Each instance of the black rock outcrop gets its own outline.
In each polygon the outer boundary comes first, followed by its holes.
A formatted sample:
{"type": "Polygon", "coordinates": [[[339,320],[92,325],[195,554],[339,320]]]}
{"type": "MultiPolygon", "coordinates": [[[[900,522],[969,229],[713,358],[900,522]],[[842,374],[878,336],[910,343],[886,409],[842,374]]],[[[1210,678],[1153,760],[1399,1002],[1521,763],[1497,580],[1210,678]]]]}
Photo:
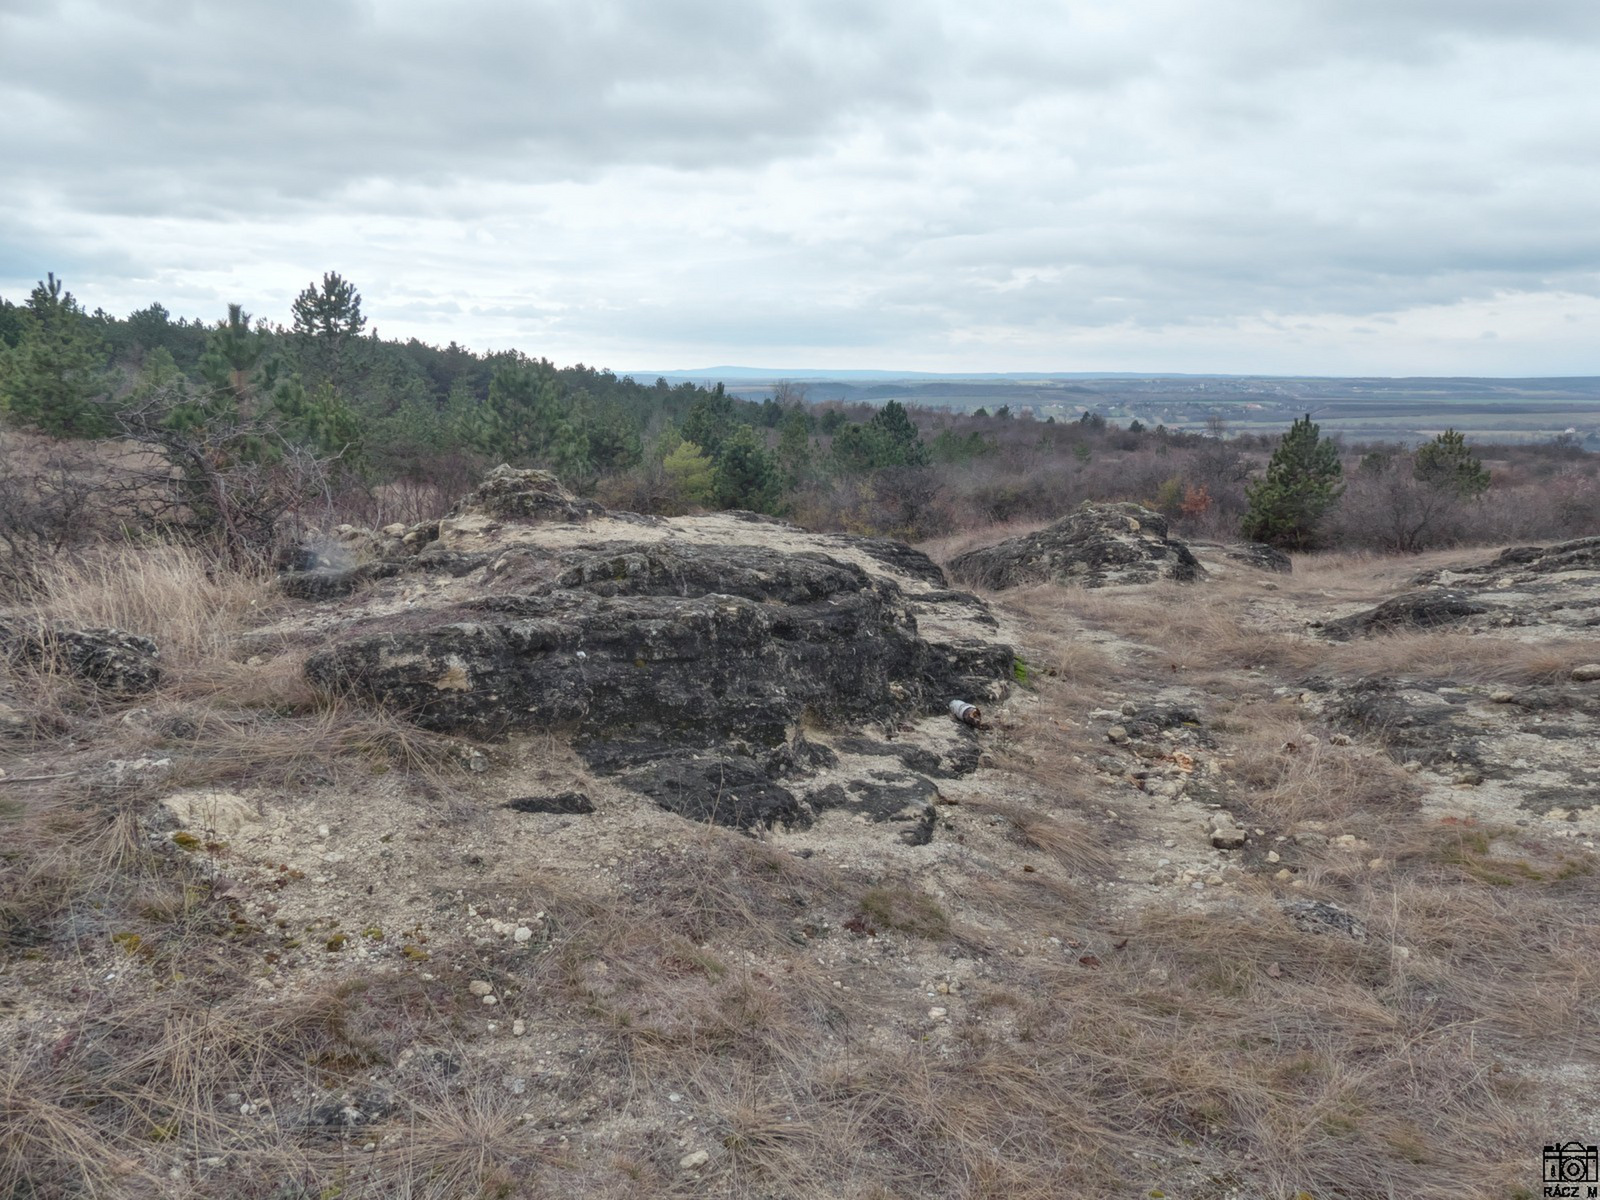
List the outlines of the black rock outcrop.
{"type": "Polygon", "coordinates": [[[1456,589],[1436,588],[1403,593],[1369,610],[1325,623],[1322,627],[1323,634],[1335,640],[1347,640],[1353,636],[1439,627],[1454,624],[1490,611],[1489,606],[1456,589]]]}
{"type": "Polygon", "coordinates": [[[1026,584],[1052,582],[1094,587],[1150,583],[1168,579],[1184,582],[1200,579],[1206,572],[1186,545],[1171,537],[1165,516],[1133,503],[1088,504],[1042,530],[959,555],[949,563],[952,575],[966,584],[998,590],[1026,584]]]}
{"type": "Polygon", "coordinates": [[[1600,571],[1600,536],[1592,536],[1546,546],[1523,546],[1507,549],[1491,560],[1476,564],[1430,571],[1417,578],[1419,584],[1460,577],[1494,578],[1503,576],[1540,575],[1578,571],[1585,572],[1600,571]]]}
{"type": "MultiPolygon", "coordinates": [[[[480,510],[464,537],[448,517],[441,525],[440,549],[476,544],[482,568],[452,584],[419,554],[416,569],[435,575],[423,605],[375,591],[347,614],[342,635],[307,661],[307,677],[320,686],[380,704],[431,730],[490,738],[529,729],[561,731],[596,772],[612,775],[674,812],[743,829],[807,827],[831,805],[814,803],[793,783],[838,765],[840,755],[800,731],[844,734],[846,756],[869,730],[892,737],[901,723],[945,712],[951,698],[991,699],[1003,695],[1015,664],[1011,647],[988,637],[994,621],[977,597],[950,590],[942,571],[923,555],[897,542],[814,536],[780,522],[742,520],[735,514],[648,523],[608,512],[566,532],[539,516],[486,526],[480,510]]],[[[909,820],[931,834],[931,806],[923,799],[908,819],[906,797],[933,795],[934,785],[916,775],[888,802],[861,809],[870,820],[909,820]]],[[[975,769],[978,750],[964,745],[935,752],[904,745],[893,754],[907,766],[944,775],[975,769]]],[[[487,493],[500,512],[546,514],[547,476],[534,472],[539,500],[519,501],[504,487],[487,493]]]]}
{"type": "Polygon", "coordinates": [[[1223,550],[1224,556],[1228,559],[1260,570],[1283,574],[1291,574],[1293,569],[1292,561],[1287,554],[1267,544],[1251,542],[1226,546],[1223,550]]]}
{"type": "Polygon", "coordinates": [[[630,546],[582,556],[549,587],[492,594],[431,616],[425,626],[356,636],[310,659],[307,675],[320,686],[370,697],[429,729],[493,736],[514,730],[571,725],[581,741],[663,739],[706,746],[731,740],[769,748],[784,743],[802,716],[833,724],[859,723],[939,710],[951,697],[980,693],[1012,670],[1011,648],[984,640],[933,645],[922,638],[896,583],[819,554],[786,554],[754,546],[702,547],[630,546]]]}
{"type": "Polygon", "coordinates": [[[137,695],[152,691],[160,684],[161,670],[157,662],[159,651],[153,639],[112,628],[30,628],[18,623],[0,621],[0,652],[24,661],[53,663],[71,674],[115,695],[137,695]]]}
{"type": "Polygon", "coordinates": [[[606,511],[598,503],[575,498],[562,487],[556,476],[542,470],[513,468],[502,464],[489,473],[472,493],[457,504],[451,515],[456,517],[470,511],[522,522],[539,521],[580,521],[602,515],[606,511]]]}

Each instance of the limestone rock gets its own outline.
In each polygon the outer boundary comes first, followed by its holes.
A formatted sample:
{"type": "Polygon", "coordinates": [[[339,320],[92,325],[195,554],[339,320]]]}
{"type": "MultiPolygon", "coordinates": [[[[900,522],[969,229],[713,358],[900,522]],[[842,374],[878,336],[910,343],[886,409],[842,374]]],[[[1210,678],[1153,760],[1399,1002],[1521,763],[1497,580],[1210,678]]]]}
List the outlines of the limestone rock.
{"type": "Polygon", "coordinates": [[[1492,609],[1498,626],[1574,628],[1589,636],[1600,620],[1595,611],[1600,602],[1600,535],[1551,545],[1514,547],[1489,560],[1423,572],[1414,582],[1423,586],[1444,586],[1470,594],[1492,609]]]}
{"type": "Polygon", "coordinates": [[[556,795],[519,797],[506,802],[505,807],[516,812],[534,814],[587,815],[595,812],[594,803],[581,792],[565,792],[556,795]]]}
{"type": "Polygon", "coordinates": [[[233,837],[247,827],[259,823],[261,819],[255,805],[235,793],[215,790],[198,790],[175,793],[162,799],[160,804],[181,828],[188,830],[202,829],[223,837],[233,837]]]}
{"type": "Polygon", "coordinates": [[[459,502],[452,511],[451,517],[478,514],[521,521],[579,521],[602,514],[605,510],[599,504],[573,497],[552,473],[534,469],[519,469],[503,464],[493,469],[473,492],[459,502]]]}
{"type": "Polygon", "coordinates": [[[1217,849],[1231,850],[1240,849],[1246,844],[1247,834],[1246,830],[1230,822],[1218,824],[1210,833],[1210,841],[1212,846],[1217,849]]]}
{"type": "Polygon", "coordinates": [[[1287,554],[1263,543],[1242,543],[1224,547],[1223,554],[1225,558],[1256,569],[1275,573],[1290,574],[1293,570],[1292,561],[1287,554]]]}
{"type": "MultiPolygon", "coordinates": [[[[978,597],[953,591],[939,567],[910,547],[884,540],[815,535],[751,513],[668,520],[612,513],[568,497],[547,474],[500,469],[466,501],[412,561],[434,577],[425,584],[375,583],[333,617],[309,616],[310,627],[337,630],[307,662],[307,677],[319,686],[380,704],[431,730],[491,738],[523,731],[560,731],[596,772],[615,776],[672,812],[745,830],[806,827],[831,806],[803,795],[792,782],[836,766],[841,752],[852,760],[838,806],[896,826],[914,845],[932,836],[934,786],[924,775],[949,777],[975,770],[982,748],[965,727],[895,744],[878,740],[910,720],[945,712],[952,697],[991,702],[1005,696],[1015,663],[1012,647],[991,639],[994,620],[978,597]],[[436,557],[470,558],[479,571],[438,571],[436,557]],[[879,771],[872,759],[898,759],[905,772],[879,771]],[[838,735],[838,752],[807,734],[838,735]]],[[[511,807],[544,809],[542,798],[526,798],[511,807]]]]}
{"type": "Polygon", "coordinates": [[[978,641],[932,645],[921,638],[897,585],[820,555],[784,555],[758,547],[705,548],[678,574],[664,569],[678,555],[648,547],[635,553],[598,555],[561,575],[557,586],[492,596],[432,615],[419,626],[352,638],[308,661],[308,676],[321,687],[352,690],[406,713],[425,728],[487,736],[575,721],[584,740],[666,736],[702,745],[730,739],[776,748],[803,714],[842,724],[943,707],[951,695],[965,695],[1009,674],[1013,657],[1009,647],[978,641]]]}
{"type": "Polygon", "coordinates": [[[307,570],[285,572],[279,578],[279,586],[284,593],[293,598],[312,601],[321,601],[347,596],[369,581],[393,577],[402,571],[402,564],[391,561],[376,561],[349,567],[320,566],[307,570]]]}
{"type": "Polygon", "coordinates": [[[1438,588],[1405,592],[1369,610],[1323,624],[1324,635],[1336,640],[1346,640],[1359,634],[1378,634],[1410,629],[1432,628],[1457,623],[1469,617],[1490,612],[1490,606],[1457,589],[1438,588]]]}
{"type": "Polygon", "coordinates": [[[1094,587],[1149,583],[1167,579],[1190,582],[1205,575],[1202,566],[1184,543],[1170,537],[1166,517],[1134,503],[1087,504],[1043,530],[959,555],[949,563],[952,575],[966,584],[998,590],[1031,583],[1054,582],[1094,587]]]}
{"type": "Polygon", "coordinates": [[[69,673],[115,695],[133,695],[151,692],[160,684],[161,670],[156,661],[160,652],[152,639],[113,628],[25,628],[19,623],[0,621],[0,652],[31,663],[52,662],[69,673]]]}
{"type": "Polygon", "coordinates": [[[1418,577],[1417,583],[1432,583],[1442,575],[1477,577],[1482,581],[1492,581],[1508,576],[1600,570],[1600,536],[1592,536],[1547,546],[1530,546],[1514,547],[1504,551],[1493,559],[1476,565],[1459,566],[1428,572],[1418,577]]]}
{"type": "Polygon", "coordinates": [[[1355,915],[1339,905],[1319,900],[1286,901],[1282,906],[1283,910],[1297,928],[1304,932],[1316,934],[1341,933],[1357,941],[1365,941],[1367,937],[1366,927],[1355,915]]]}

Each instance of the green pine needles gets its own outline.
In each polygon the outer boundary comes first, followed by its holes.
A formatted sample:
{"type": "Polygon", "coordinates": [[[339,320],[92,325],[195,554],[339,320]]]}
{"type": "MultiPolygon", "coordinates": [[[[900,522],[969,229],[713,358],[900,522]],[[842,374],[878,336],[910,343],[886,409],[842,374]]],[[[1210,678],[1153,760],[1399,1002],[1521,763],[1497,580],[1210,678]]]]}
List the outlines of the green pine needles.
{"type": "Polygon", "coordinates": [[[1318,524],[1343,493],[1342,472],[1335,445],[1321,439],[1319,427],[1307,415],[1293,424],[1272,456],[1264,478],[1245,487],[1249,506],[1240,529],[1245,538],[1287,549],[1307,549],[1313,542],[1318,524]]]}
{"type": "Polygon", "coordinates": [[[1474,499],[1490,488],[1490,473],[1466,445],[1464,435],[1451,428],[1417,450],[1413,465],[1413,474],[1416,479],[1431,486],[1454,494],[1461,499],[1474,499]]]}

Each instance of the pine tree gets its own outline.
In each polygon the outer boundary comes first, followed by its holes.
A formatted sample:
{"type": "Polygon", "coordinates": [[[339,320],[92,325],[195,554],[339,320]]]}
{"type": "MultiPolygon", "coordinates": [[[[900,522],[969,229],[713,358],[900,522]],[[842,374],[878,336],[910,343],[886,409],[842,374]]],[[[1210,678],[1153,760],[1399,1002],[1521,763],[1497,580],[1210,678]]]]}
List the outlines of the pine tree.
{"type": "Polygon", "coordinates": [[[1245,487],[1249,506],[1240,528],[1244,538],[1286,548],[1302,549],[1311,544],[1319,521],[1342,495],[1341,470],[1335,445],[1320,438],[1320,429],[1307,415],[1294,423],[1275,451],[1263,479],[1245,487]]]}
{"type": "Polygon", "coordinates": [[[488,402],[477,411],[472,421],[473,440],[480,451],[512,463],[533,461],[548,465],[565,480],[571,482],[592,470],[588,436],[576,421],[562,397],[554,369],[546,362],[522,362],[500,366],[491,379],[488,402]]]}
{"type": "Polygon", "coordinates": [[[337,457],[347,468],[360,465],[363,457],[361,424],[354,412],[329,382],[309,392],[297,373],[277,383],[272,392],[272,409],[281,424],[280,431],[288,440],[307,447],[319,455],[337,457]]]}
{"type": "Polygon", "coordinates": [[[719,507],[747,509],[762,512],[773,512],[777,506],[781,482],[772,456],[752,428],[741,425],[725,441],[717,461],[714,491],[714,498],[719,507]]]}
{"type": "Polygon", "coordinates": [[[811,460],[809,425],[804,409],[797,406],[789,411],[782,421],[777,456],[785,488],[792,489],[798,486],[806,477],[810,470],[811,460]]]}
{"type": "Polygon", "coordinates": [[[361,296],[352,284],[334,271],[324,274],[320,289],[315,283],[308,285],[292,303],[292,330],[302,372],[315,383],[330,382],[347,393],[352,387],[350,354],[368,321],[361,310],[361,296]]]}
{"type": "Polygon", "coordinates": [[[716,482],[716,467],[712,460],[692,441],[680,440],[662,458],[662,470],[678,502],[685,505],[704,505],[712,499],[716,482]]]}
{"type": "Polygon", "coordinates": [[[868,426],[881,435],[883,445],[877,466],[918,466],[927,464],[928,454],[916,428],[904,406],[891,399],[875,414],[868,426]]]}
{"type": "Polygon", "coordinates": [[[682,436],[700,447],[715,460],[720,458],[724,441],[729,437],[736,422],[733,400],[719,388],[715,391],[702,393],[695,399],[682,423],[682,436]]]}
{"type": "Polygon", "coordinates": [[[344,341],[361,335],[367,320],[361,311],[361,296],[354,286],[334,271],[324,274],[320,290],[315,283],[309,284],[292,303],[293,331],[298,338],[344,341]]]}
{"type": "Polygon", "coordinates": [[[1441,490],[1450,492],[1463,499],[1470,499],[1482,495],[1490,486],[1490,473],[1465,444],[1464,435],[1452,429],[1448,429],[1432,441],[1419,448],[1413,461],[1413,475],[1417,480],[1441,490]]]}
{"type": "Polygon", "coordinates": [[[9,411],[17,421],[58,437],[100,437],[110,433],[114,425],[101,402],[107,391],[103,371],[105,355],[101,338],[70,292],[51,274],[34,288],[25,309],[16,313],[22,330],[18,342],[0,358],[0,410],[9,411]]]}
{"type": "Polygon", "coordinates": [[[200,374],[213,388],[230,396],[241,420],[253,416],[260,382],[257,370],[262,367],[267,347],[265,332],[252,328],[250,315],[239,304],[229,303],[227,315],[207,337],[206,348],[200,362],[200,374]]]}

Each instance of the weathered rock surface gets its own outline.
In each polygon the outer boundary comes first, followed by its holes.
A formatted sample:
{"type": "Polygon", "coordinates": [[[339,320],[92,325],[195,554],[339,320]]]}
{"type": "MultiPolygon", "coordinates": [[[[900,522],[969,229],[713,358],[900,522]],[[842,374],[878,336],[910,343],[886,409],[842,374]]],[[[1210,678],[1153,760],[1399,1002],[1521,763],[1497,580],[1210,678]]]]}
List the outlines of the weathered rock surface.
{"type": "Polygon", "coordinates": [[[1495,578],[1503,576],[1534,575],[1579,571],[1600,572],[1600,536],[1593,536],[1547,546],[1526,546],[1509,548],[1487,562],[1432,571],[1418,577],[1418,583],[1444,582],[1448,579],[1463,577],[1495,578]]]}
{"type": "Polygon", "coordinates": [[[987,642],[933,645],[923,639],[896,583],[819,554],[785,554],[758,547],[627,546],[562,557],[567,567],[551,583],[519,578],[515,586],[436,613],[426,628],[368,634],[312,658],[307,672],[318,685],[367,695],[435,730],[490,735],[573,722],[582,740],[672,736],[675,741],[706,745],[732,739],[770,748],[782,744],[802,715],[833,723],[861,722],[938,709],[949,697],[983,690],[1011,669],[1011,649],[987,642]]]}
{"type": "Polygon", "coordinates": [[[1304,932],[1316,934],[1339,933],[1361,943],[1367,939],[1366,927],[1355,915],[1339,905],[1319,900],[1298,900],[1286,902],[1282,905],[1283,910],[1297,928],[1304,932]]]}
{"type": "Polygon", "coordinates": [[[318,566],[307,570],[286,572],[280,576],[279,585],[285,594],[296,599],[316,601],[332,599],[350,595],[362,585],[373,580],[392,577],[402,572],[402,564],[390,561],[376,561],[349,567],[318,566]]]}
{"type": "Polygon", "coordinates": [[[933,828],[929,799],[937,790],[917,770],[948,776],[977,768],[977,744],[936,751],[898,743],[887,752],[908,769],[890,803],[879,779],[870,805],[843,780],[845,802],[803,797],[792,782],[837,769],[841,754],[808,737],[838,730],[851,763],[883,757],[865,733],[944,712],[951,698],[989,699],[1003,695],[1015,661],[1010,646],[989,637],[995,621],[978,598],[950,590],[942,570],[908,546],[872,539],[812,536],[784,523],[737,513],[669,521],[612,514],[581,501],[572,507],[543,472],[528,473],[532,496],[518,500],[509,475],[497,471],[456,519],[443,519],[430,551],[473,554],[484,566],[439,578],[424,552],[395,579],[368,576],[374,586],[341,612],[335,644],[309,658],[306,674],[317,685],[379,703],[432,730],[489,737],[525,730],[562,730],[595,770],[618,776],[671,812],[741,828],[805,827],[830,807],[863,808],[871,820],[909,820],[933,828]],[[436,574],[424,604],[417,604],[405,581],[416,571],[436,574]],[[514,516],[485,523],[479,503],[514,516]]]}
{"type": "Polygon", "coordinates": [[[1293,570],[1292,561],[1287,554],[1269,545],[1251,542],[1224,546],[1223,553],[1227,559],[1261,570],[1275,573],[1288,574],[1293,570]]]}
{"type": "Polygon", "coordinates": [[[1186,545],[1171,537],[1165,516],[1133,503],[1087,504],[1043,530],[959,555],[949,563],[952,575],[966,584],[998,590],[1032,583],[1053,582],[1095,587],[1150,583],[1168,579],[1186,582],[1202,578],[1205,570],[1186,545]]]}
{"type": "Polygon", "coordinates": [[[1486,606],[1489,615],[1473,624],[1488,626],[1548,626],[1589,631],[1600,625],[1600,535],[1547,546],[1513,547],[1486,561],[1424,572],[1415,581],[1418,585],[1447,588],[1470,596],[1486,606]]]}
{"type": "Polygon", "coordinates": [[[574,497],[548,472],[500,465],[472,493],[458,501],[446,517],[408,527],[394,523],[378,531],[343,524],[325,533],[315,529],[285,557],[279,586],[294,599],[321,601],[349,596],[368,583],[410,571],[423,570],[461,576],[484,567],[492,558],[484,546],[511,521],[524,528],[546,523],[578,524],[607,515],[648,525],[657,519],[607,513],[599,504],[574,497]],[[481,544],[466,548],[461,543],[475,540],[481,544]]]}
{"type": "Polygon", "coordinates": [[[0,652],[31,663],[51,661],[71,674],[115,695],[138,695],[154,690],[161,681],[157,644],[149,638],[112,628],[71,629],[58,627],[46,629],[0,620],[0,652]]]}
{"type": "Polygon", "coordinates": [[[1446,784],[1483,788],[1512,807],[1541,815],[1553,809],[1587,809],[1600,802],[1600,768],[1592,749],[1600,738],[1600,696],[1570,681],[1509,691],[1468,684],[1401,678],[1377,678],[1337,681],[1315,678],[1306,681],[1308,707],[1325,715],[1334,727],[1381,742],[1397,762],[1417,764],[1446,784]]]}
{"type": "Polygon", "coordinates": [[[523,522],[554,521],[579,521],[603,515],[605,511],[599,504],[575,498],[563,488],[556,477],[548,472],[534,469],[519,469],[501,465],[493,470],[471,494],[458,503],[448,519],[477,514],[523,522]]]}
{"type": "Polygon", "coordinates": [[[1326,623],[1322,627],[1322,634],[1336,640],[1347,640],[1354,636],[1438,627],[1455,624],[1490,611],[1490,606],[1457,589],[1433,588],[1406,592],[1371,609],[1326,623]]]}
{"type": "Polygon", "coordinates": [[[1515,808],[1537,816],[1589,810],[1600,800],[1600,768],[1592,749],[1600,740],[1600,695],[1582,681],[1582,657],[1563,667],[1562,661],[1600,622],[1600,538],[1586,538],[1550,546],[1516,547],[1483,561],[1428,571],[1412,581],[1420,586],[1373,608],[1323,623],[1323,633],[1338,640],[1362,634],[1443,628],[1483,639],[1486,650],[1503,641],[1509,653],[1548,641],[1552,665],[1544,681],[1513,686],[1442,680],[1433,675],[1304,680],[1303,701],[1338,729],[1380,740],[1397,761],[1428,771],[1433,788],[1470,789],[1484,810],[1515,808]]]}

